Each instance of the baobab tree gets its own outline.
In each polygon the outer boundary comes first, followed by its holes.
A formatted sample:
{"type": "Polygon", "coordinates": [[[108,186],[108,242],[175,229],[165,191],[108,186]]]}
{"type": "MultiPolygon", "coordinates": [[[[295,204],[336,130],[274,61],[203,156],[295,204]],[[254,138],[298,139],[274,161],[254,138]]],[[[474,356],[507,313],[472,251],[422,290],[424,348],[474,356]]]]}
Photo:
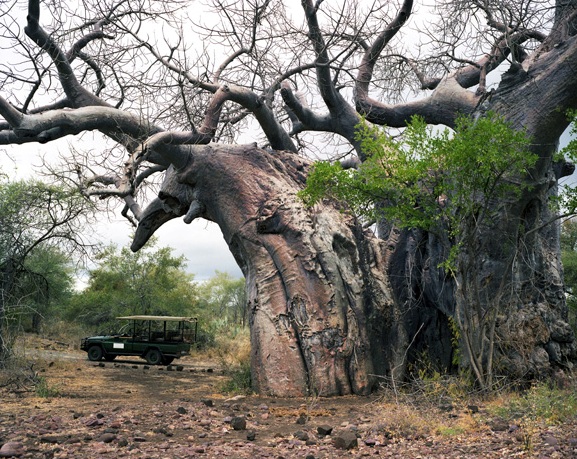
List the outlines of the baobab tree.
{"type": "Polygon", "coordinates": [[[138,251],[163,223],[181,216],[186,224],[199,217],[216,222],[246,278],[251,333],[253,382],[257,391],[281,395],[369,393],[380,377],[403,378],[408,363],[424,352],[437,367],[450,367],[453,349],[452,320],[468,312],[468,298],[459,287],[459,280],[438,267],[448,254],[435,236],[421,230],[398,230],[386,221],[380,222],[377,235],[328,199],[308,209],[296,195],[304,186],[313,159],[321,156],[354,165],[367,159],[356,133],[360,121],[402,129],[415,114],[430,124],[454,127],[460,116],[482,117],[491,111],[529,136],[537,162],[521,180],[524,185],[518,197],[495,202],[495,218],[484,227],[476,243],[473,275],[481,310],[494,311],[495,334],[479,338],[494,340],[496,369],[526,379],[571,366],[577,355],[574,336],[567,322],[557,231],[549,201],[559,179],[573,169],[555,156],[559,138],[569,124],[567,109],[577,108],[577,79],[572,71],[577,60],[576,2],[520,1],[438,1],[432,8],[405,2],[301,1],[301,6],[280,0],[213,0],[201,9],[196,2],[101,1],[66,9],[66,5],[28,1],[26,20],[18,16],[21,1],[3,3],[2,53],[10,56],[2,65],[0,144],[7,145],[52,141],[96,130],[104,140],[87,152],[72,148],[67,162],[50,170],[88,195],[124,202],[123,214],[138,225],[131,249],[138,251]],[[157,183],[162,176],[157,197],[144,205],[146,183],[157,183]]]}

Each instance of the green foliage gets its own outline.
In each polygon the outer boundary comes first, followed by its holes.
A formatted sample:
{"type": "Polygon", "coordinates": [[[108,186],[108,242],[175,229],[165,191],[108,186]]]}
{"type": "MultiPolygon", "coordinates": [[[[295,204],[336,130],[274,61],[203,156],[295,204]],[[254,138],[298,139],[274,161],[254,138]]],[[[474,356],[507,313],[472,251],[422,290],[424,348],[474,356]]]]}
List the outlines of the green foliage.
{"type": "Polygon", "coordinates": [[[60,249],[54,246],[41,244],[34,248],[25,259],[21,270],[14,282],[12,290],[12,297],[18,299],[16,304],[7,304],[6,309],[6,318],[9,324],[18,324],[26,331],[39,332],[41,324],[46,318],[58,313],[66,305],[73,293],[74,281],[73,276],[74,272],[69,256],[60,249]]]}
{"type": "Polygon", "coordinates": [[[461,332],[458,325],[457,321],[451,317],[448,317],[448,324],[451,331],[451,344],[453,349],[452,364],[458,366],[461,360],[461,351],[460,346],[461,332]]]}
{"type": "Polygon", "coordinates": [[[525,133],[514,130],[495,114],[475,120],[464,118],[458,120],[454,133],[447,129],[436,134],[418,117],[413,118],[400,139],[394,139],[379,127],[361,123],[358,127],[357,136],[368,159],[356,170],[345,170],[339,164],[317,163],[309,176],[306,188],[299,194],[306,204],[313,205],[326,197],[344,201],[355,214],[371,218],[387,218],[401,227],[423,229],[434,232],[447,231],[452,238],[458,234],[465,219],[473,217],[478,221],[491,216],[492,208],[489,203],[497,197],[517,197],[523,188],[518,178],[536,162],[536,156],[528,151],[529,141],[525,133]]]}
{"type": "Polygon", "coordinates": [[[86,217],[92,207],[90,203],[76,191],[59,186],[44,183],[40,181],[31,180],[12,182],[8,181],[0,184],[0,266],[4,265],[8,259],[22,259],[35,247],[41,243],[50,243],[69,248],[83,244],[79,235],[85,221],[81,216],[86,217]]]}
{"type": "Polygon", "coordinates": [[[230,369],[226,372],[229,379],[223,383],[221,389],[223,393],[250,394],[252,391],[252,384],[250,362],[248,361],[243,362],[237,367],[230,369]]]}
{"type": "Polygon", "coordinates": [[[38,331],[41,317],[47,315],[50,306],[55,304],[67,293],[70,274],[63,259],[76,251],[86,252],[88,246],[81,234],[84,227],[89,221],[93,208],[92,204],[76,191],[35,180],[11,182],[6,176],[0,176],[0,362],[10,355],[10,341],[5,338],[14,334],[14,327],[21,324],[20,319],[27,318],[28,327],[38,331]]]}
{"type": "Polygon", "coordinates": [[[49,398],[56,397],[60,395],[60,391],[57,386],[49,384],[45,377],[40,376],[36,378],[35,385],[35,392],[37,396],[44,398],[49,398]]]}
{"type": "Polygon", "coordinates": [[[550,425],[561,424],[566,420],[577,416],[577,394],[574,390],[560,389],[548,383],[540,383],[533,386],[524,394],[512,394],[505,405],[495,407],[493,410],[495,414],[506,419],[538,420],[550,425]]]}
{"type": "Polygon", "coordinates": [[[74,296],[66,315],[68,319],[77,320],[101,330],[107,326],[118,326],[112,320],[118,316],[136,314],[169,315],[195,315],[194,305],[197,301],[197,287],[193,280],[193,276],[185,272],[185,257],[173,257],[171,248],[167,247],[156,249],[153,241],[147,247],[135,253],[124,247],[120,251],[114,246],[106,247],[98,257],[99,265],[89,273],[88,288],[74,296]]]}
{"type": "Polygon", "coordinates": [[[569,294],[567,298],[567,302],[569,314],[569,322],[576,333],[577,331],[577,220],[571,218],[563,222],[561,226],[561,258],[563,266],[564,278],[566,287],[569,294]]]}
{"type": "Polygon", "coordinates": [[[247,300],[245,290],[245,282],[243,278],[235,279],[229,273],[216,271],[214,276],[206,282],[198,286],[199,304],[199,309],[201,313],[206,315],[215,330],[237,325],[245,326],[247,321],[247,300]]]}

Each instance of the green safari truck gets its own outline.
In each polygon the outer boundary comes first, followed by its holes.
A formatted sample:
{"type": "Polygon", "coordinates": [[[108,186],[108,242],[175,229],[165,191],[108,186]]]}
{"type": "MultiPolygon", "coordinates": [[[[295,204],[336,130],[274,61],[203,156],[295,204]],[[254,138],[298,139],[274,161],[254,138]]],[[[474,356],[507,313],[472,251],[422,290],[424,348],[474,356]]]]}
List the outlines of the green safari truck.
{"type": "Polygon", "coordinates": [[[143,358],[151,365],[169,365],[173,360],[189,354],[191,346],[196,340],[198,325],[198,319],[189,317],[156,316],[146,315],[136,315],[132,316],[118,317],[119,321],[128,321],[120,328],[118,333],[107,335],[88,337],[82,339],[80,348],[87,352],[89,360],[94,361],[105,360],[112,361],[118,356],[137,356],[143,358]]]}

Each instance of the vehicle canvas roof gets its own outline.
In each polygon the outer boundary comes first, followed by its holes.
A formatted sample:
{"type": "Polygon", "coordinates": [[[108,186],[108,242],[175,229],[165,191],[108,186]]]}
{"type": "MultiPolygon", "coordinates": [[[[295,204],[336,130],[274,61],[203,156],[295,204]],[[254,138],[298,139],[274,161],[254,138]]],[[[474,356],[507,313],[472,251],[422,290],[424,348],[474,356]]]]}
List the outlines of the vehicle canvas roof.
{"type": "Polygon", "coordinates": [[[193,322],[197,321],[197,318],[191,317],[184,317],[164,316],[142,315],[135,315],[133,316],[127,316],[117,317],[117,319],[136,320],[141,320],[164,321],[182,321],[193,322]]]}

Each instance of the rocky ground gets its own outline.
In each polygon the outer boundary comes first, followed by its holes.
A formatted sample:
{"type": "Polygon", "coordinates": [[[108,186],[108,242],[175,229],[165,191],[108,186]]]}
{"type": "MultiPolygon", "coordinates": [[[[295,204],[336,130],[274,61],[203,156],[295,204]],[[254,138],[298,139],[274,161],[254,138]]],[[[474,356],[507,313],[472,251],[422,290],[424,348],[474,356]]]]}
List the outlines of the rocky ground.
{"type": "Polygon", "coordinates": [[[217,366],[189,358],[172,367],[149,367],[137,360],[100,363],[88,362],[82,352],[59,349],[57,345],[48,345],[34,354],[37,360],[32,372],[17,374],[6,372],[0,379],[0,457],[39,458],[171,458],[358,458],[371,457],[434,458],[577,458],[577,420],[575,416],[561,423],[521,420],[496,416],[485,402],[466,403],[445,400],[439,404],[413,404],[405,396],[401,404],[390,390],[367,398],[353,397],[293,399],[225,395],[219,390],[226,377],[217,366]]]}

